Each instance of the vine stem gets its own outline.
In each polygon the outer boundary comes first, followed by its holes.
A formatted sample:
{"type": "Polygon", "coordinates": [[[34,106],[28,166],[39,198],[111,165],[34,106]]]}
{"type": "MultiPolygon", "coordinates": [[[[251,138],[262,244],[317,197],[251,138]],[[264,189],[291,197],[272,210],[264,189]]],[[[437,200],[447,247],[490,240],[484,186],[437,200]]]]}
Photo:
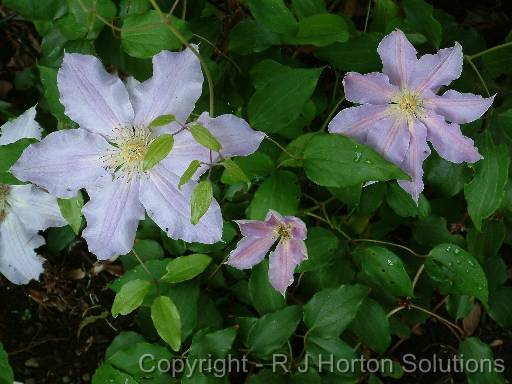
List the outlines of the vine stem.
{"type": "Polygon", "coordinates": [[[135,250],[136,249],[132,249],[132,252],[139,263],[146,273],[147,273],[154,283],[157,289],[158,293],[160,293],[160,283],[159,281],[147,267],[138,254],[135,250]]]}
{"type": "Polygon", "coordinates": [[[370,239],[352,239],[353,242],[367,242],[380,244],[392,246],[403,249],[417,257],[421,257],[423,258],[427,256],[423,255],[422,255],[407,247],[403,245],[395,243],[380,240],[370,239]]]}
{"type": "Polygon", "coordinates": [[[371,11],[372,0],[368,0],[368,4],[367,9],[364,26],[363,33],[366,33],[368,25],[370,13],[371,11]]]}
{"type": "MultiPolygon", "coordinates": [[[[461,334],[459,336],[463,336],[465,332],[456,324],[441,316],[433,312],[422,307],[418,306],[414,304],[410,304],[410,308],[418,310],[427,314],[430,316],[435,318],[445,324],[448,328],[452,328],[461,334]]],[[[461,339],[458,336],[459,340],[461,339]]]]}
{"type": "Polygon", "coordinates": [[[418,270],[412,282],[412,284],[413,290],[414,290],[421,275],[424,270],[425,264],[422,264],[418,270]]]}
{"type": "Polygon", "coordinates": [[[476,66],[473,62],[471,56],[469,56],[465,55],[464,58],[472,68],[475,72],[480,81],[486,92],[488,97],[490,97],[490,93],[486,83],[477,67],[476,66]]]}
{"type": "Polygon", "coordinates": [[[320,132],[324,132],[328,124],[331,120],[333,116],[339,107],[345,100],[345,96],[343,96],[337,103],[330,112],[326,119],[322,125],[321,129],[320,127],[320,132]]]}
{"type": "Polygon", "coordinates": [[[300,160],[300,158],[294,155],[290,152],[284,147],[279,143],[266,134],[264,138],[271,142],[284,152],[287,155],[291,158],[295,160],[300,160]]]}
{"type": "Polygon", "coordinates": [[[512,41],[510,41],[487,49],[472,55],[465,56],[471,60],[480,57],[491,52],[501,49],[511,46],[512,46],[512,41]]]}
{"type": "Polygon", "coordinates": [[[161,9],[155,0],[150,0],[151,4],[159,14],[165,26],[177,37],[179,41],[187,47],[197,57],[200,62],[208,82],[209,92],[210,112],[210,116],[213,117],[214,115],[214,91],[213,80],[209,69],[206,63],[199,53],[196,48],[191,45],[185,38],[170,22],[166,15],[161,9]]]}

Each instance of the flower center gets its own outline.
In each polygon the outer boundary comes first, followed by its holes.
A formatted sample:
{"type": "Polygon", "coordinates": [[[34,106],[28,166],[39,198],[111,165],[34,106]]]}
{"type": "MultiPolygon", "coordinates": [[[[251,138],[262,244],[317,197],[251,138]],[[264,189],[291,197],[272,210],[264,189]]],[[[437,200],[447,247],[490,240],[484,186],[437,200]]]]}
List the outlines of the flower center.
{"type": "Polygon", "coordinates": [[[423,113],[424,109],[423,105],[423,101],[417,93],[404,90],[391,101],[396,104],[398,110],[401,114],[405,114],[408,117],[417,117],[423,113]]]}
{"type": "Polygon", "coordinates": [[[10,185],[0,184],[0,223],[4,220],[7,214],[7,199],[9,195],[10,191],[10,185]]]}
{"type": "Polygon", "coordinates": [[[292,229],[290,225],[280,224],[276,226],[275,233],[278,238],[279,237],[283,238],[284,240],[288,240],[292,238],[292,233],[291,235],[292,229]]]}
{"type": "Polygon", "coordinates": [[[102,158],[107,168],[114,177],[127,177],[130,179],[134,176],[143,172],[143,166],[144,158],[147,152],[150,142],[150,130],[142,127],[124,127],[116,130],[116,139],[111,143],[113,147],[111,151],[102,158]]]}

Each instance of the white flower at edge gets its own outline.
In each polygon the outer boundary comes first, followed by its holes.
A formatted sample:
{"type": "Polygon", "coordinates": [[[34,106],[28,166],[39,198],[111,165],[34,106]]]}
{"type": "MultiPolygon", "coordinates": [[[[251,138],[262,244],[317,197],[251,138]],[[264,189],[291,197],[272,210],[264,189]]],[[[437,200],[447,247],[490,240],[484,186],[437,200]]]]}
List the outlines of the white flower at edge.
{"type": "MultiPolygon", "coordinates": [[[[39,231],[52,227],[59,227],[67,224],[60,212],[56,199],[42,190],[32,185],[12,185],[0,184],[0,272],[14,284],[26,284],[32,279],[38,279],[43,269],[43,259],[34,251],[45,243],[44,238],[38,234],[39,231]]],[[[24,138],[33,138],[40,139],[42,129],[35,120],[36,109],[32,107],[16,119],[8,122],[0,127],[0,145],[7,145],[24,138]]]]}

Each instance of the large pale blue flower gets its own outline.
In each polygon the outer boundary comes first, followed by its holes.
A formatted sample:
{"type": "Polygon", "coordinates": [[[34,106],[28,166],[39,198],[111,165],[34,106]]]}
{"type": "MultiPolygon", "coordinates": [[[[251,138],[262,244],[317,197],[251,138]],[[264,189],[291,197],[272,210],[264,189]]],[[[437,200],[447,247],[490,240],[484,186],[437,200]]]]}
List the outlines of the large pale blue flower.
{"type": "Polygon", "coordinates": [[[423,161],[430,155],[430,149],[426,141],[430,141],[440,156],[454,163],[468,162],[472,163],[478,161],[481,157],[472,140],[462,134],[458,123],[468,123],[481,117],[493,102],[493,98],[484,98],[478,95],[448,90],[440,96],[436,94],[442,86],[447,86],[461,75],[463,60],[462,47],[457,43],[451,48],[442,49],[435,54],[424,55],[418,59],[416,50],[408,40],[402,31],[396,30],[383,38],[378,47],[378,52],[383,64],[383,73],[371,73],[362,75],[358,73],[347,73],[343,81],[346,99],[363,105],[342,110],[329,124],[329,131],[349,136],[361,143],[371,146],[388,160],[399,166],[411,176],[411,181],[399,180],[400,186],[410,193],[416,202],[423,188],[422,171],[423,161]]]}
{"type": "MultiPolygon", "coordinates": [[[[32,279],[38,279],[43,269],[43,259],[34,251],[45,243],[44,238],[38,234],[39,231],[52,227],[59,227],[67,224],[60,212],[56,199],[47,193],[32,185],[10,185],[0,184],[0,272],[12,282],[16,284],[26,284],[32,279]]],[[[36,110],[33,106],[18,118],[3,125],[0,129],[0,145],[7,145],[24,138],[31,138],[40,139],[42,129],[35,120],[36,110]]]]}
{"type": "MultiPolygon", "coordinates": [[[[132,248],[139,220],[145,218],[145,211],[170,237],[190,242],[213,243],[221,239],[223,222],[218,202],[214,201],[207,212],[195,226],[190,223],[190,198],[197,179],[208,168],[202,167],[191,181],[179,189],[179,178],[193,159],[209,163],[219,157],[194,141],[190,133],[176,122],[153,131],[148,127],[154,119],[163,115],[174,115],[179,123],[185,124],[201,94],[203,79],[199,61],[189,49],[177,53],[164,51],[153,57],[153,77],[142,83],[130,81],[127,86],[117,77],[106,72],[98,59],[90,55],[66,54],[58,76],[60,99],[68,116],[79,124],[80,128],[51,133],[43,141],[28,148],[11,170],[17,177],[43,187],[56,196],[64,198],[73,197],[81,187],[87,190],[91,200],[82,209],[88,225],[83,234],[91,252],[104,259],[128,253],[132,248]],[[174,133],[175,144],[169,156],[148,172],[143,172],[143,159],[152,140],[162,133],[174,133]]],[[[242,156],[255,152],[264,137],[263,133],[252,130],[244,120],[233,115],[223,115],[212,119],[205,112],[198,120],[222,143],[222,157],[242,156]]]]}

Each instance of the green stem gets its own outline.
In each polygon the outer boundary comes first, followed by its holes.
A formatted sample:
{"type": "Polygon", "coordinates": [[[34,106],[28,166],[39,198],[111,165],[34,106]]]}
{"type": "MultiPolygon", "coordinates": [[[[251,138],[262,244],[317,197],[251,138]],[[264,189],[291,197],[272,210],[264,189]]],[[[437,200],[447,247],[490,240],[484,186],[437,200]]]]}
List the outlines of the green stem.
{"type": "Polygon", "coordinates": [[[512,46],[512,41],[506,43],[504,43],[487,49],[482,51],[475,54],[466,56],[467,57],[471,60],[482,56],[491,52],[499,50],[507,47],[512,46]]]}
{"type": "Polygon", "coordinates": [[[400,244],[385,241],[372,239],[354,239],[351,241],[356,242],[367,242],[380,244],[392,246],[403,249],[412,254],[415,256],[425,258],[423,257],[427,257],[418,253],[407,247],[400,244]]]}
{"type": "Polygon", "coordinates": [[[333,108],[330,112],[328,116],[322,125],[321,129],[320,127],[320,132],[324,132],[328,124],[331,120],[333,116],[339,107],[345,100],[345,96],[343,96],[333,108]]]}
{"type": "Polygon", "coordinates": [[[214,91],[213,80],[209,69],[204,60],[199,53],[196,48],[192,46],[178,30],[172,25],[155,0],[150,0],[151,4],[159,14],[162,20],[162,21],[177,38],[183,44],[197,57],[200,62],[208,82],[209,92],[210,112],[210,116],[213,117],[214,115],[214,91]]]}
{"type": "Polygon", "coordinates": [[[300,160],[300,158],[296,156],[291,153],[284,147],[279,143],[266,134],[264,138],[271,142],[275,145],[291,158],[295,160],[300,160]]]}
{"type": "Polygon", "coordinates": [[[485,90],[488,97],[490,97],[491,96],[488,88],[487,85],[480,72],[473,62],[471,56],[464,56],[464,57],[468,63],[472,68],[475,72],[485,90]]]}
{"type": "Polygon", "coordinates": [[[372,0],[368,0],[368,5],[365,20],[363,32],[365,33],[367,30],[369,18],[371,10],[371,8],[372,0]]]}

